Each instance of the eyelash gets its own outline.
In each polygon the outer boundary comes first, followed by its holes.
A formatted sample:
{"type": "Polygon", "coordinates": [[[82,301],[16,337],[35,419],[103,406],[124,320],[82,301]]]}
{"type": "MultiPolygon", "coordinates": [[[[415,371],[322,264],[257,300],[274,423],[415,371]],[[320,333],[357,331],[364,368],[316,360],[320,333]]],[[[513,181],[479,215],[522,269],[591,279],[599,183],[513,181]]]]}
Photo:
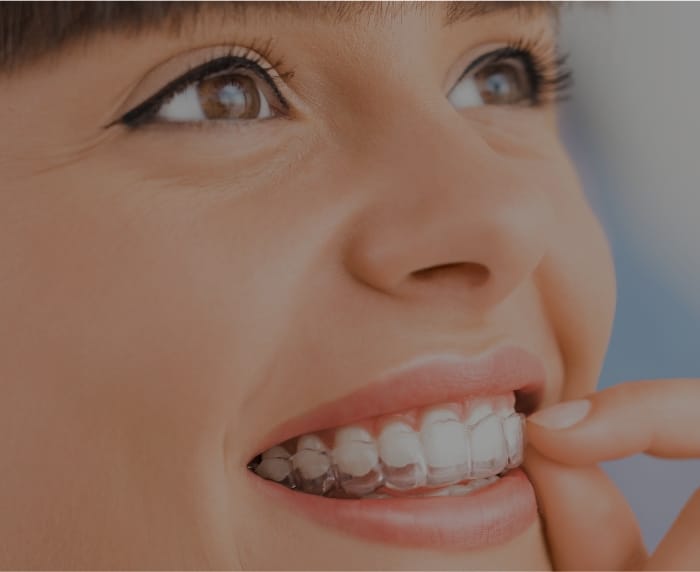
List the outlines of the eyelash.
{"type": "Polygon", "coordinates": [[[134,129],[151,121],[164,103],[186,89],[190,85],[199,81],[215,73],[227,70],[246,69],[254,73],[268,85],[278,99],[285,111],[289,110],[289,103],[282,94],[277,84],[279,80],[285,81],[293,77],[293,71],[283,71],[285,67],[284,59],[278,58],[269,63],[267,54],[271,51],[270,47],[271,41],[260,47],[253,45],[247,48],[235,47],[231,48],[224,54],[199,65],[194,66],[182,75],[167,84],[157,92],[142,103],[119,118],[113,123],[120,123],[134,129]]]}
{"type": "MultiPolygon", "coordinates": [[[[284,71],[284,62],[280,57],[268,64],[271,41],[262,46],[246,48],[234,47],[223,55],[191,68],[185,73],[169,83],[136,107],[105,127],[119,123],[133,129],[150,122],[155,116],[163,104],[189,86],[215,73],[231,69],[247,69],[254,73],[270,87],[285,111],[289,111],[289,104],[282,94],[277,83],[279,80],[286,81],[294,75],[293,71],[284,71]]],[[[520,60],[533,88],[531,107],[538,107],[557,101],[567,100],[572,82],[572,73],[566,66],[568,54],[558,55],[537,40],[520,39],[496,50],[487,53],[473,60],[461,75],[460,80],[483,65],[493,64],[511,59],[520,60]]]]}
{"type": "Polygon", "coordinates": [[[473,60],[461,75],[460,80],[483,65],[493,64],[512,59],[520,60],[532,86],[532,95],[530,106],[535,108],[556,102],[567,101],[570,97],[570,90],[573,84],[573,74],[566,64],[570,54],[558,54],[556,49],[538,39],[526,39],[522,38],[516,41],[507,43],[504,47],[487,53],[473,60]]]}

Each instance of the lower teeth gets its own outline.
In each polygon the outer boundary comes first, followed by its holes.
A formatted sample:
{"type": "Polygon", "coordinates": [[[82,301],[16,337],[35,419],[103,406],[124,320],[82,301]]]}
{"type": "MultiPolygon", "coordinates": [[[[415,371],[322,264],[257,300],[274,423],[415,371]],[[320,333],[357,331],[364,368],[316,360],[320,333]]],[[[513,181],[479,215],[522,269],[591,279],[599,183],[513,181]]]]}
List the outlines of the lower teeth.
{"type": "MultiPolygon", "coordinates": [[[[403,496],[400,498],[422,498],[452,496],[466,496],[501,479],[499,476],[491,476],[485,478],[472,480],[465,484],[460,484],[444,487],[421,494],[403,496]]],[[[374,493],[358,498],[371,499],[385,499],[398,498],[394,495],[378,493],[374,493]]]]}
{"type": "Polygon", "coordinates": [[[500,477],[495,476],[494,476],[473,480],[465,485],[455,485],[430,493],[423,495],[427,497],[432,496],[464,496],[491,484],[499,480],[500,477]]]}

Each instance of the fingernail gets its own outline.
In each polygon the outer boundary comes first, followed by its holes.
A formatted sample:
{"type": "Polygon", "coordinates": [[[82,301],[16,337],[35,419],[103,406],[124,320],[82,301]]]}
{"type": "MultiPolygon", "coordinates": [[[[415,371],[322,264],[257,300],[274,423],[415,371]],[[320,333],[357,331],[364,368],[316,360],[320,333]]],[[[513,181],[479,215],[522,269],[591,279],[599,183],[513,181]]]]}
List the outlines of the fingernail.
{"type": "Polygon", "coordinates": [[[586,399],[581,399],[558,404],[535,413],[528,418],[531,422],[549,429],[561,429],[568,428],[583,420],[589,412],[592,403],[586,399]]]}

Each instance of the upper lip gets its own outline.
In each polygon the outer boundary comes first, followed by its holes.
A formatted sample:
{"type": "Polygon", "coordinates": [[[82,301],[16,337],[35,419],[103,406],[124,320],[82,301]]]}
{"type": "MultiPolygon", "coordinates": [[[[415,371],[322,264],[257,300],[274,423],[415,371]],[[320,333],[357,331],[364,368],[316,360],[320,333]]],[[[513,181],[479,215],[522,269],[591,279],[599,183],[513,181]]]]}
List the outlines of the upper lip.
{"type": "Polygon", "coordinates": [[[516,392],[516,410],[526,414],[533,412],[541,400],[546,381],[546,371],[540,359],[520,346],[508,345],[493,348],[477,355],[465,356],[453,353],[424,355],[416,358],[379,376],[361,388],[339,399],[321,405],[306,413],[286,421],[271,431],[258,445],[254,455],[296,436],[350,424],[369,418],[436,404],[464,400],[477,395],[494,395],[516,392]]]}

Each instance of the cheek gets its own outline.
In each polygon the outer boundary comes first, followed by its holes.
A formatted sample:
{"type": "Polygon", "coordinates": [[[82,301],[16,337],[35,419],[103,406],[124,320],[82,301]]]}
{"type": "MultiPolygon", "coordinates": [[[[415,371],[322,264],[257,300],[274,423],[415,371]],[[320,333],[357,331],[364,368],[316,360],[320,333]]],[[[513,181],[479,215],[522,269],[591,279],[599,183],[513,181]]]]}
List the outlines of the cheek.
{"type": "MultiPolygon", "coordinates": [[[[14,480],[6,486],[20,497],[15,504],[34,515],[48,511],[74,526],[66,536],[114,538],[121,525],[115,518],[157,527],[165,555],[185,529],[192,539],[200,533],[191,529],[213,498],[226,498],[229,492],[223,453],[226,433],[241,434],[243,405],[255,381],[262,379],[281,339],[285,339],[293,305],[289,298],[298,294],[296,269],[306,266],[291,234],[304,241],[303,233],[277,217],[265,217],[259,200],[221,200],[180,188],[153,188],[114,173],[90,173],[83,163],[79,175],[36,180],[0,197],[0,288],[0,379],[4,380],[0,417],[10,430],[0,432],[0,446],[16,464],[18,476],[32,475],[30,487],[14,480]],[[120,508],[105,515],[94,514],[106,501],[120,508]],[[105,501],[77,502],[94,496],[105,501]],[[67,490],[81,491],[79,496],[66,495],[67,490]],[[96,188],[94,180],[106,181],[96,188]]],[[[223,518],[220,505],[208,517],[223,518]]],[[[293,217],[290,209],[269,209],[293,217]]],[[[133,530],[124,531],[124,545],[133,530]]]]}
{"type": "Polygon", "coordinates": [[[552,202],[557,217],[550,246],[536,277],[542,293],[545,308],[555,333],[563,363],[563,383],[561,396],[549,396],[555,400],[572,398],[594,391],[611,334],[616,302],[616,286],[613,262],[608,242],[602,227],[589,206],[572,169],[567,168],[562,171],[559,186],[555,187],[552,202]],[[562,189],[572,189],[568,193],[562,189]]]}
{"type": "Polygon", "coordinates": [[[93,434],[101,449],[118,450],[122,445],[104,444],[118,432],[128,435],[124,449],[139,441],[164,468],[172,465],[173,451],[183,460],[208,451],[219,456],[224,432],[245,387],[239,380],[253,379],[270,348],[286,305],[283,276],[276,282],[254,272],[261,259],[274,263],[277,240],[262,242],[253,238],[245,204],[238,216],[231,207],[225,216],[206,216],[217,208],[177,189],[153,189],[110,175],[99,188],[71,178],[34,181],[31,188],[18,188],[2,210],[0,222],[0,256],[3,260],[0,336],[0,377],[16,382],[16,394],[25,406],[41,395],[35,408],[46,409],[45,435],[38,440],[53,448],[52,425],[72,426],[70,438],[87,458],[95,458],[94,443],[78,435],[93,434]]]}
{"type": "MultiPolygon", "coordinates": [[[[159,554],[196,521],[193,491],[207,490],[201,480],[211,478],[212,459],[220,457],[225,397],[231,378],[223,363],[234,345],[226,325],[232,320],[216,303],[218,277],[202,271],[204,244],[193,231],[190,210],[151,203],[131,182],[86,169],[78,176],[37,177],[26,187],[17,186],[0,197],[0,316],[0,377],[3,381],[0,446],[17,470],[5,484],[19,521],[27,514],[35,515],[27,539],[49,538],[58,551],[75,545],[74,538],[83,538],[99,553],[111,554],[110,548],[100,545],[107,539],[130,547],[128,553],[159,554]],[[41,532],[41,523],[63,522],[67,526],[41,532]],[[153,525],[163,532],[155,540],[146,530],[153,525]],[[172,509],[172,498],[182,499],[177,512],[172,509]],[[132,542],[141,537],[145,546],[132,542]]],[[[37,545],[38,554],[50,549],[37,545]]]]}
{"type": "Polygon", "coordinates": [[[146,185],[113,170],[108,174],[92,172],[83,162],[78,173],[40,181],[33,179],[30,187],[16,190],[4,206],[0,227],[0,256],[5,260],[0,314],[9,317],[1,323],[0,372],[9,379],[28,379],[36,392],[57,391],[52,414],[58,418],[59,405],[74,409],[77,402],[92,412],[83,422],[104,427],[133,424],[135,434],[157,435],[159,448],[206,447],[214,447],[240,415],[241,405],[258,384],[284,341],[293,337],[295,301],[304,289],[305,272],[314,265],[313,250],[319,225],[311,224],[300,199],[261,189],[245,194],[146,185]],[[95,188],[94,180],[105,180],[105,184],[95,188]]]}

